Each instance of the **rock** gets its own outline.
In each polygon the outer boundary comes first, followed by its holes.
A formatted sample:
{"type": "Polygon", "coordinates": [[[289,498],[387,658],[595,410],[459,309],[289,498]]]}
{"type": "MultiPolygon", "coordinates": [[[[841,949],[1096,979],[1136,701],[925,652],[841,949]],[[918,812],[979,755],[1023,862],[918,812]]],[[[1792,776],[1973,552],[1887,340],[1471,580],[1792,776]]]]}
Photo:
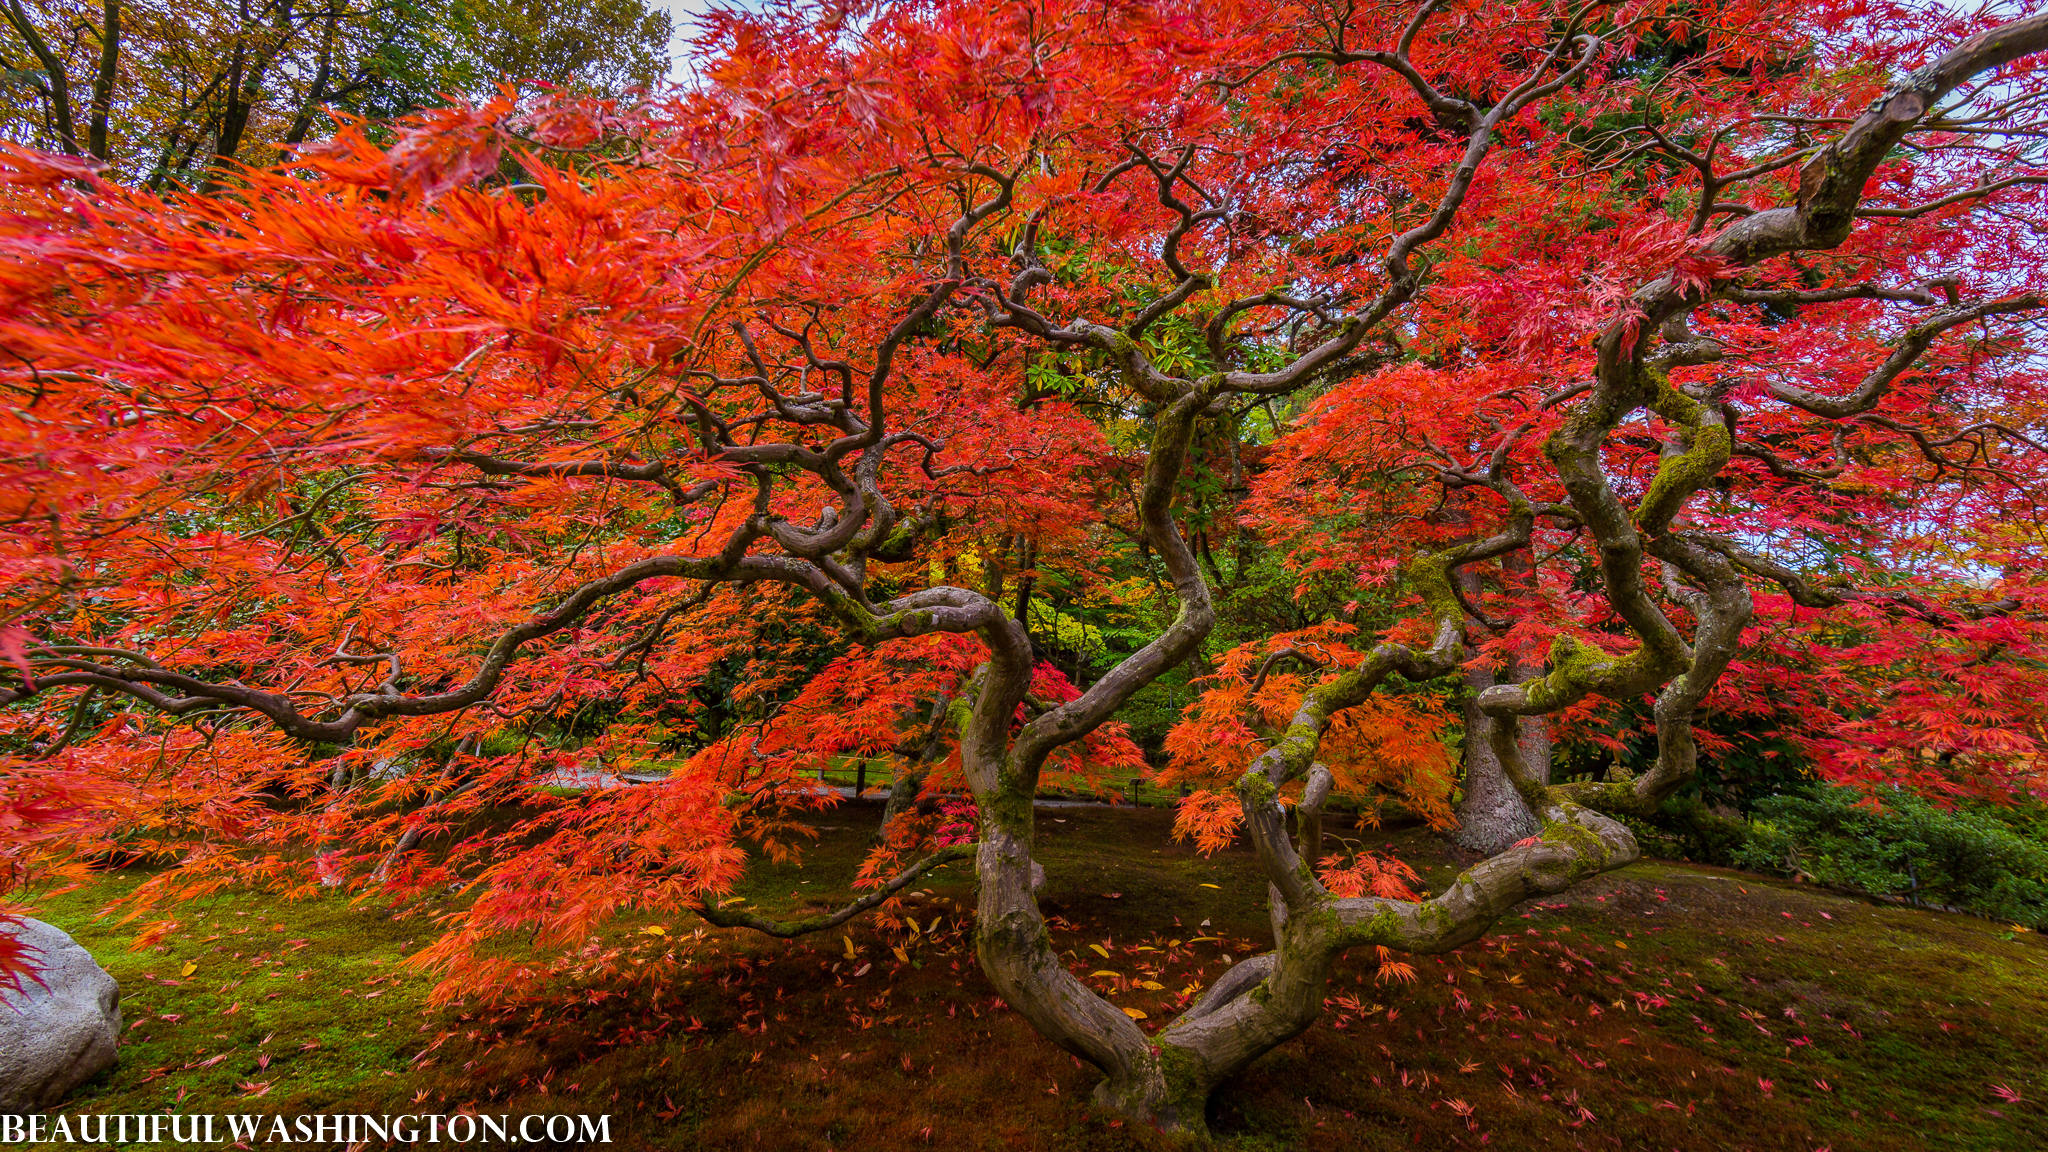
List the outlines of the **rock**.
{"type": "Polygon", "coordinates": [[[56,927],[32,918],[0,923],[0,931],[12,935],[31,950],[27,960],[39,968],[34,979],[23,978],[24,993],[0,983],[0,1113],[20,1113],[53,1109],[80,1085],[114,1063],[122,1023],[117,982],[70,936],[56,927]]]}

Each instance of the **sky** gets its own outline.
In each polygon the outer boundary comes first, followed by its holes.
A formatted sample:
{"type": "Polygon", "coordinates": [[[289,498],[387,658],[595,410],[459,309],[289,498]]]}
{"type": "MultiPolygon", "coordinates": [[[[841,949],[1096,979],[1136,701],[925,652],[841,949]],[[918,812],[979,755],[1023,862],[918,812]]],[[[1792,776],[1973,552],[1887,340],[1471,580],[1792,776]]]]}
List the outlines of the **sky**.
{"type": "Polygon", "coordinates": [[[675,37],[671,49],[671,79],[682,79],[680,64],[695,19],[711,7],[711,0],[655,0],[648,6],[665,9],[671,16],[675,30],[675,37]]]}

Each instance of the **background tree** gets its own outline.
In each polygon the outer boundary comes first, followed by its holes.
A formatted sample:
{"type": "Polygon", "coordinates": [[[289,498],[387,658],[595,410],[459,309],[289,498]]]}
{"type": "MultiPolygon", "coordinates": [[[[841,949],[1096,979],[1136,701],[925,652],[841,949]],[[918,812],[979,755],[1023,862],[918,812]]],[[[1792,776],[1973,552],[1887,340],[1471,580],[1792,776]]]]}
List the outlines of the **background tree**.
{"type": "Polygon", "coordinates": [[[0,138],[111,163],[117,178],[161,189],[169,181],[192,186],[229,162],[262,166],[278,161],[280,148],[326,137],[337,112],[383,122],[455,98],[487,98],[504,79],[614,95],[653,83],[665,75],[672,28],[668,15],[632,0],[570,6],[481,0],[340,0],[304,5],[284,0],[161,4],[145,0],[108,0],[93,4],[10,0],[0,47],[8,82],[0,99],[0,138]]]}
{"type": "Polygon", "coordinates": [[[138,894],[143,905],[232,883],[351,887],[401,901],[460,882],[474,897],[419,958],[446,973],[446,994],[511,994],[548,973],[501,938],[566,953],[618,909],[669,909],[787,937],[844,924],[948,861],[975,859],[980,966],[1005,1002],[1105,1077],[1098,1099],[1163,1127],[1200,1130],[1208,1091],[1311,1024],[1344,949],[1444,952],[1476,938],[1516,903],[1633,860],[1637,844],[1615,814],[1649,811],[1695,771],[1700,710],[1834,660],[1840,671],[1791,701],[1831,776],[1988,791],[2026,786],[2036,735],[1996,735],[2003,701],[2039,698],[2040,589],[2034,534],[2009,527],[2039,481],[2038,261],[2041,13],[2011,19],[1864,7],[1425,4],[1397,9],[930,5],[714,17],[699,87],[656,102],[494,103],[419,116],[386,149],[355,130],[224,197],[124,192],[59,155],[10,153],[0,321],[4,423],[8,786],[79,772],[111,792],[59,845],[176,859],[138,894]],[[1205,680],[1173,771],[1218,777],[1183,814],[1198,837],[1250,836],[1269,887],[1275,943],[1146,1027],[1086,986],[1053,953],[1034,894],[1032,797],[1049,774],[1135,765],[1114,717],[1172,674],[1205,680]],[[1494,757],[1537,828],[1424,901],[1384,861],[1323,851],[1316,831],[1332,793],[1443,779],[1444,682],[1537,661],[1476,693],[1494,757]],[[933,810],[892,820],[848,906],[790,921],[721,903],[750,851],[797,851],[819,748],[915,757],[933,810]],[[1231,519],[1307,576],[1338,571],[1390,625],[1321,619],[1209,652],[1223,563],[1198,530],[1231,519]],[[1567,732],[1650,701],[1655,755],[1636,776],[1548,783],[1522,756],[1527,717],[1567,732]],[[1067,676],[1041,650],[1035,604],[1054,576],[1074,596],[1127,597],[1155,627],[1128,651],[1067,676]],[[646,759],[681,741],[691,751],[659,785],[550,795],[559,773],[646,759]],[[477,188],[509,142],[629,159],[477,188]],[[1101,557],[1134,545],[1144,584],[1121,589],[1101,557]],[[1244,431],[1264,419],[1266,462],[1237,479],[1244,431]]]}

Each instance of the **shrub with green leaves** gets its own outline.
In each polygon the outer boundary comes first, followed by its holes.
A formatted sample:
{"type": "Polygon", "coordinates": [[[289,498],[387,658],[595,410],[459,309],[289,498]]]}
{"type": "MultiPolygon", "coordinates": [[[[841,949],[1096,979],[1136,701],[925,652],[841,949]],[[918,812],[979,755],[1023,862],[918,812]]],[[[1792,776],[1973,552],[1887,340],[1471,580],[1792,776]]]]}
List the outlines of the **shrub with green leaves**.
{"type": "Polygon", "coordinates": [[[2027,821],[1982,804],[1960,804],[1948,810],[1906,792],[1881,796],[1881,808],[1856,789],[1819,785],[1761,800],[1755,805],[1747,839],[1733,853],[1738,867],[1800,877],[1834,887],[1949,906],[2038,927],[2048,924],[2048,841],[2023,833],[2027,821]]]}
{"type": "Polygon", "coordinates": [[[1653,856],[1725,866],[1735,866],[1735,853],[1749,838],[1749,824],[1741,816],[1713,809],[1697,795],[1681,795],[1666,799],[1655,812],[1647,816],[1624,814],[1616,817],[1628,826],[1645,853],[1653,856]]]}

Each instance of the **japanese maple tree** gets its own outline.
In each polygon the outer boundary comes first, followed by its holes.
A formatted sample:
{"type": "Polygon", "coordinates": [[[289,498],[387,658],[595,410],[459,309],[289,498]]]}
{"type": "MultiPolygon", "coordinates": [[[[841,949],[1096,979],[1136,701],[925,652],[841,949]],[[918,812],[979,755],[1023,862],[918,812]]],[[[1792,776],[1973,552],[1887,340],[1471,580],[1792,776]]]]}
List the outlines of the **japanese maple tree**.
{"type": "Polygon", "coordinates": [[[950,860],[974,860],[980,966],[1006,1003],[1104,1076],[1098,1100],[1165,1128],[1200,1130],[1210,1089],[1311,1025],[1346,949],[1442,953],[1477,938],[1512,906],[1635,859],[1620,813],[1649,811],[1695,773],[1702,708],[1782,710],[1834,778],[1983,792],[2029,786],[2039,704],[2040,252],[2044,16],[1828,3],[1097,5],[1056,1],[1002,8],[944,2],[716,15],[698,48],[699,81],[658,100],[460,108],[414,120],[385,148],[354,127],[221,195],[157,197],[113,186],[76,159],[8,150],[0,254],[4,467],[6,790],[84,786],[68,847],[177,861],[143,888],[144,903],[238,883],[351,888],[402,901],[459,883],[471,897],[424,954],[457,993],[546,979],[547,965],[491,944],[509,933],[569,951],[621,910],[690,910],[710,923],[790,936],[844,925],[950,860]],[[1235,964],[1172,1019],[1147,1028],[1075,977],[1053,950],[1035,897],[1032,800],[1042,783],[1138,766],[1117,714],[1170,668],[1221,657],[1173,747],[1196,835],[1250,837],[1270,888],[1274,948],[1235,964]],[[1192,454],[1258,413],[1273,439],[1238,516],[1302,571],[1339,570],[1396,610],[1390,629],[1331,621],[1216,654],[1211,580],[1182,527],[1192,454]],[[1467,817],[1502,849],[1426,900],[1374,857],[1321,859],[1320,816],[1333,792],[1389,787],[1447,826],[1442,707],[1390,685],[1472,682],[1467,817]],[[840,755],[894,761],[894,801],[851,905],[793,920],[723,904],[750,851],[800,852],[815,772],[840,755]],[[1160,566],[1167,622],[1099,675],[1061,673],[1027,625],[1036,572],[1095,581],[1114,525],[1160,566]],[[1543,739],[1651,700],[1657,758],[1637,777],[1550,784],[1543,739]],[[682,752],[661,781],[559,797],[539,789],[682,752]],[[521,152],[527,184],[498,178],[505,149],[521,152]],[[1032,558],[998,582],[1014,539],[1032,558]]]}

